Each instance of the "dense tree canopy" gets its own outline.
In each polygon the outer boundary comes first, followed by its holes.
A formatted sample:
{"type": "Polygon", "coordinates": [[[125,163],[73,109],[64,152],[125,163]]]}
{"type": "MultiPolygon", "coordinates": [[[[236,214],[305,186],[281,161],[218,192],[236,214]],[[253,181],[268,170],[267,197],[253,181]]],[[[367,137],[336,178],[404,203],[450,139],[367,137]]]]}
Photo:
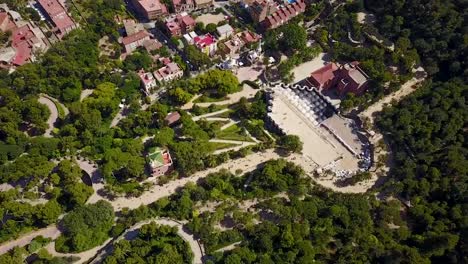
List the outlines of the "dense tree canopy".
{"type": "Polygon", "coordinates": [[[467,25],[466,14],[467,6],[465,1],[451,0],[422,1],[418,0],[387,0],[383,1],[377,0],[367,0],[366,3],[370,10],[376,14],[378,28],[382,34],[397,42],[406,42],[408,46],[412,46],[416,48],[423,61],[426,70],[430,74],[439,73],[439,77],[446,79],[451,77],[462,76],[466,82],[468,76],[466,56],[467,42],[466,43],[467,25]]]}
{"type": "Polygon", "coordinates": [[[56,249],[61,252],[81,252],[101,244],[107,239],[108,233],[113,225],[115,216],[112,206],[107,202],[101,200],[95,204],[86,205],[73,210],[63,218],[61,225],[64,230],[64,234],[56,240],[56,249]]]}
{"type": "Polygon", "coordinates": [[[154,222],[141,226],[138,232],[138,237],[130,241],[124,239],[116,243],[113,253],[104,260],[104,264],[125,263],[147,263],[162,264],[185,263],[192,263],[193,255],[189,246],[177,233],[177,227],[171,227],[163,225],[159,225],[154,222]]]}

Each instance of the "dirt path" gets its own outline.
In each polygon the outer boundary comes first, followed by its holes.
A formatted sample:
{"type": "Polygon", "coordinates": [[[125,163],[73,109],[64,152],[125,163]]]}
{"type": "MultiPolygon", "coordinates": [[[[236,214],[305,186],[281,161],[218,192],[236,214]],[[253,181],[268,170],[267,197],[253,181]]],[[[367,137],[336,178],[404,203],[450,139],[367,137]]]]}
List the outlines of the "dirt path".
{"type": "Polygon", "coordinates": [[[29,244],[34,238],[38,236],[42,236],[48,238],[55,239],[59,237],[61,233],[57,228],[55,225],[28,233],[15,240],[4,243],[6,244],[0,245],[0,255],[7,253],[7,252],[15,247],[23,247],[29,244]]]}
{"type": "Polygon", "coordinates": [[[364,111],[359,114],[361,118],[366,116],[373,124],[374,118],[376,113],[382,111],[385,105],[389,104],[394,100],[399,101],[406,96],[415,91],[420,83],[425,80],[425,74],[423,68],[419,68],[415,70],[421,76],[415,77],[410,80],[404,84],[402,86],[400,89],[387,96],[370,106],[364,111]]]}
{"type": "Polygon", "coordinates": [[[219,249],[214,252],[221,252],[230,251],[234,249],[240,244],[243,242],[241,241],[239,241],[219,249]]]}
{"type": "Polygon", "coordinates": [[[110,128],[117,126],[118,123],[123,119],[124,119],[124,114],[123,116],[124,108],[123,108],[121,109],[120,109],[118,113],[114,116],[113,120],[111,121],[110,128]]]}
{"type": "MultiPolygon", "coordinates": [[[[243,85],[243,87],[242,91],[228,95],[228,99],[226,100],[216,102],[198,103],[195,104],[201,107],[208,107],[213,104],[216,105],[224,105],[237,103],[242,97],[246,97],[247,99],[252,98],[256,95],[255,94],[260,90],[254,89],[248,85],[243,85]]],[[[193,107],[195,98],[188,103],[181,107],[181,108],[185,110],[190,109],[193,107]]],[[[196,97],[197,98],[200,96],[196,97]]]]}
{"type": "Polygon", "coordinates": [[[80,101],[82,101],[93,93],[94,90],[92,89],[85,89],[81,91],[80,97],[80,101]]]}
{"type": "Polygon", "coordinates": [[[49,117],[47,122],[49,126],[44,135],[46,137],[52,137],[52,132],[54,128],[54,125],[57,120],[59,116],[58,114],[58,110],[56,107],[55,103],[50,99],[46,97],[42,96],[40,96],[38,102],[39,100],[39,103],[46,105],[49,109],[51,113],[49,117]]]}
{"type": "MultiPolygon", "coordinates": [[[[176,192],[177,189],[182,187],[189,182],[195,182],[211,173],[217,172],[222,169],[226,169],[234,173],[237,170],[241,170],[245,173],[256,169],[258,165],[263,163],[271,159],[277,159],[281,157],[272,150],[268,150],[263,153],[257,153],[251,154],[243,158],[229,161],[214,168],[207,169],[196,173],[191,176],[172,181],[162,186],[156,185],[150,188],[150,190],[145,192],[139,197],[128,198],[124,197],[120,197],[110,202],[114,208],[115,211],[119,211],[125,208],[133,209],[137,208],[141,205],[148,205],[160,199],[160,198],[168,196],[176,192]]],[[[156,179],[150,179],[152,180],[156,181],[156,179]]]]}
{"type": "MultiPolygon", "coordinates": [[[[240,121],[237,121],[230,119],[225,120],[230,122],[226,124],[221,127],[220,130],[224,130],[233,125],[240,123],[240,121]]],[[[208,119],[208,121],[215,121],[217,120],[208,119]]]]}
{"type": "Polygon", "coordinates": [[[236,144],[236,146],[231,147],[217,150],[212,153],[216,155],[226,152],[231,151],[236,151],[240,149],[248,146],[255,145],[255,143],[253,142],[242,141],[228,140],[216,139],[212,139],[208,142],[219,143],[236,144]]]}

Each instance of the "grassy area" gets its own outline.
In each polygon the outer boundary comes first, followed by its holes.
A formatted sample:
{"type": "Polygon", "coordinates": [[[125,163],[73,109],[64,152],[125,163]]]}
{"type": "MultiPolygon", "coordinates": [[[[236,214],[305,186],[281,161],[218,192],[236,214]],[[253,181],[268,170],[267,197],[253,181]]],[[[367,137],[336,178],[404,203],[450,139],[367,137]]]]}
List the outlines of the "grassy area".
{"type": "Polygon", "coordinates": [[[216,132],[216,138],[220,139],[231,140],[242,141],[246,141],[253,142],[253,141],[249,136],[245,135],[243,128],[240,127],[236,124],[233,125],[221,131],[216,132]]]}
{"type": "Polygon", "coordinates": [[[229,148],[234,147],[239,145],[237,144],[224,143],[216,142],[209,142],[209,145],[213,150],[214,151],[229,148]]]}
{"type": "Polygon", "coordinates": [[[43,95],[46,97],[51,100],[54,104],[56,108],[58,113],[58,117],[61,119],[64,119],[66,115],[62,105],[59,101],[54,98],[47,95],[43,95]]]}
{"type": "Polygon", "coordinates": [[[203,95],[201,96],[195,100],[194,99],[194,103],[205,103],[214,102],[218,102],[230,99],[227,96],[223,97],[213,97],[209,95],[203,95]]]}
{"type": "Polygon", "coordinates": [[[230,116],[233,112],[234,114],[234,110],[230,109],[229,110],[219,114],[212,116],[210,117],[226,118],[230,118],[230,116]]]}
{"type": "Polygon", "coordinates": [[[215,124],[220,127],[221,127],[229,123],[229,121],[208,121],[208,124],[215,124]]]}
{"type": "Polygon", "coordinates": [[[52,100],[54,103],[58,111],[58,116],[60,119],[64,119],[65,117],[65,111],[62,106],[58,101],[54,100],[52,100]]]}
{"type": "Polygon", "coordinates": [[[228,108],[229,106],[228,104],[222,105],[217,105],[213,104],[208,107],[201,107],[195,104],[190,111],[193,115],[197,116],[215,112],[228,108]]]}

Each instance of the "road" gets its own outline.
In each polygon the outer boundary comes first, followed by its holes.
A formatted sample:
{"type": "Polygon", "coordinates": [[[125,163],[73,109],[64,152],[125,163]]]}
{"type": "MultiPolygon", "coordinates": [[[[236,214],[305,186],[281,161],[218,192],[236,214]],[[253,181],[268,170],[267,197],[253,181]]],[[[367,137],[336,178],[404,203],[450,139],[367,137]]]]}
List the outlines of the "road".
{"type": "Polygon", "coordinates": [[[50,99],[46,97],[42,96],[40,96],[38,102],[39,100],[39,103],[46,105],[49,109],[51,113],[49,117],[47,122],[49,126],[44,135],[46,137],[52,137],[52,132],[54,128],[54,124],[55,124],[59,116],[58,114],[58,110],[56,107],[55,103],[50,99]]]}

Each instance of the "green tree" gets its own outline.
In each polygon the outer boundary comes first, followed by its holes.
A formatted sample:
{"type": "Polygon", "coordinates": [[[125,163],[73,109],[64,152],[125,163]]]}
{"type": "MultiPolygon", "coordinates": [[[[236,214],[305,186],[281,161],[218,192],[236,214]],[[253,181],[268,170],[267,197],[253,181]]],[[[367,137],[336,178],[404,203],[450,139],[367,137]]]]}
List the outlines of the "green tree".
{"type": "Polygon", "coordinates": [[[301,153],[299,152],[301,152],[303,148],[303,144],[300,139],[297,135],[286,135],[281,137],[278,143],[280,146],[289,152],[301,153]]]}

